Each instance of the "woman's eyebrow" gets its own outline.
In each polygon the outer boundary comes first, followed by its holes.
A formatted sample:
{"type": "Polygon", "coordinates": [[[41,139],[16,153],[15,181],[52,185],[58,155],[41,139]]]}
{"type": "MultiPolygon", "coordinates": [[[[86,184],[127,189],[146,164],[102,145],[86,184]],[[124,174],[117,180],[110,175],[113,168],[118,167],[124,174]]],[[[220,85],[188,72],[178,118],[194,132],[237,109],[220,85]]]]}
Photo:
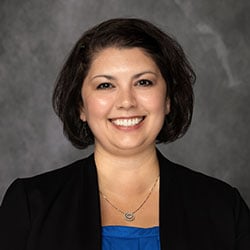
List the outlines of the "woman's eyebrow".
{"type": "Polygon", "coordinates": [[[96,75],[91,78],[91,80],[95,79],[96,78],[105,78],[109,80],[113,80],[117,79],[113,76],[104,74],[99,74],[101,75],[96,75]]]}
{"type": "Polygon", "coordinates": [[[136,79],[140,77],[145,74],[152,74],[156,76],[158,75],[156,72],[152,71],[143,71],[143,72],[136,74],[131,78],[136,79]]]}
{"type": "MultiPolygon", "coordinates": [[[[132,76],[132,79],[136,79],[140,77],[145,74],[152,74],[156,76],[157,76],[157,73],[153,71],[145,71],[138,73],[132,76]]],[[[110,80],[116,80],[116,77],[115,77],[111,75],[103,74],[99,74],[101,75],[96,75],[91,78],[91,80],[95,79],[96,78],[102,77],[107,79],[110,80]]]]}

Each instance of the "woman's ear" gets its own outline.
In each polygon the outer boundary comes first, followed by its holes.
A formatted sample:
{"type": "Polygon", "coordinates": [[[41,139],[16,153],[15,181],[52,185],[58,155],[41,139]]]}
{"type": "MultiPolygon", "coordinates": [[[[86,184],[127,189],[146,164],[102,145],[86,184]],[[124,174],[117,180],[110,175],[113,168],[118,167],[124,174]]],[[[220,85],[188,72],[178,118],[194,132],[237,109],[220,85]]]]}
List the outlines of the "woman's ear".
{"type": "Polygon", "coordinates": [[[80,119],[84,122],[86,122],[86,118],[85,107],[84,109],[83,104],[81,104],[80,107],[80,119]]]}
{"type": "Polygon", "coordinates": [[[171,110],[171,106],[170,103],[171,105],[170,97],[167,97],[166,100],[166,109],[165,113],[167,116],[170,112],[171,110]]]}

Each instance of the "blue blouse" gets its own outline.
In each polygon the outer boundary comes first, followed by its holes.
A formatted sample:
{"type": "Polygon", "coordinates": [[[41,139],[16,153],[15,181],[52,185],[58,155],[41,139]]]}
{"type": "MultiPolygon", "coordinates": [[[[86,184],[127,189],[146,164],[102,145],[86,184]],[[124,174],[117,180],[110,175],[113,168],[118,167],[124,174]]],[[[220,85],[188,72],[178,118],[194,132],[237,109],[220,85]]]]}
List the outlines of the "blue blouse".
{"type": "Polygon", "coordinates": [[[160,243],[159,228],[158,226],[149,228],[142,228],[126,226],[102,226],[102,250],[143,250],[160,250],[160,243]]]}

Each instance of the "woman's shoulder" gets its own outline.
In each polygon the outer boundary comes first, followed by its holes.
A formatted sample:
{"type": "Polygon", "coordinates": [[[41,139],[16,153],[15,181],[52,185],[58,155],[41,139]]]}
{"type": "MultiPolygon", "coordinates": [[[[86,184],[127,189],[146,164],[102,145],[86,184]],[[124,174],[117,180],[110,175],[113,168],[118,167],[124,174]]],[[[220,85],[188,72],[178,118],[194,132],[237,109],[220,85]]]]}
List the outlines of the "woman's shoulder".
{"type": "Polygon", "coordinates": [[[55,169],[44,172],[30,177],[22,178],[21,179],[26,183],[32,185],[33,183],[36,184],[42,184],[47,183],[46,185],[51,182],[52,182],[53,186],[57,181],[66,181],[75,176],[78,176],[79,172],[79,171],[83,171],[87,169],[91,163],[92,157],[94,156],[90,155],[87,157],[82,159],[76,160],[68,164],[62,166],[55,169]]]}
{"type": "Polygon", "coordinates": [[[76,188],[80,186],[82,181],[82,177],[85,173],[83,172],[89,172],[94,170],[91,167],[93,156],[91,155],[85,158],[77,160],[71,163],[55,169],[48,171],[32,176],[19,178],[15,179],[7,189],[6,194],[16,193],[20,192],[24,192],[27,197],[42,197],[47,199],[54,197],[59,193],[62,193],[71,188],[76,188]]]}
{"type": "Polygon", "coordinates": [[[165,156],[161,155],[160,158],[161,171],[163,175],[171,183],[170,185],[175,187],[188,199],[195,199],[201,201],[211,202],[215,200],[228,203],[234,203],[235,197],[239,195],[238,189],[225,180],[220,179],[216,177],[202,172],[182,165],[168,160],[165,156]]]}

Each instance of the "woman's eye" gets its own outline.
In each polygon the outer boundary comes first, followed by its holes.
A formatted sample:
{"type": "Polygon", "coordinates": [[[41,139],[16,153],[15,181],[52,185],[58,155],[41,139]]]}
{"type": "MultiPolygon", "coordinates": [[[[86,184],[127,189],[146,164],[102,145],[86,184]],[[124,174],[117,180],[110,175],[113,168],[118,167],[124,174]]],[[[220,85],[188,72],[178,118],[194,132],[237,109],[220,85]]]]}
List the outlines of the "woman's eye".
{"type": "Polygon", "coordinates": [[[141,81],[140,79],[137,83],[137,85],[142,86],[149,86],[153,85],[153,82],[149,80],[143,79],[141,81]]]}
{"type": "Polygon", "coordinates": [[[102,83],[97,86],[97,89],[106,89],[111,88],[114,86],[110,83],[107,82],[103,83],[102,83]]]}

